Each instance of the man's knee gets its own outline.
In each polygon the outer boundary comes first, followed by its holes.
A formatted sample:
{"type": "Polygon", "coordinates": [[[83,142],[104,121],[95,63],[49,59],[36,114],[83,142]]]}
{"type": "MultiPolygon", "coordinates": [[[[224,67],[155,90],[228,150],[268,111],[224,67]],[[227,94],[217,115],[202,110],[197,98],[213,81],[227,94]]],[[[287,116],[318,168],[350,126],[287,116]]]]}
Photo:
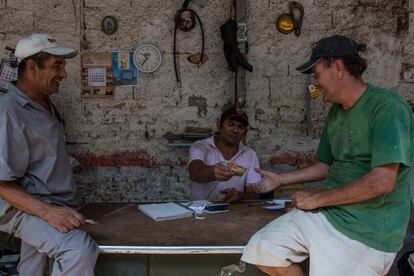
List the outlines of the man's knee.
{"type": "Polygon", "coordinates": [[[99,249],[95,242],[91,239],[89,243],[87,244],[85,244],[79,248],[78,249],[79,257],[85,259],[85,262],[88,262],[95,263],[98,256],[99,250],[99,249]]]}
{"type": "Polygon", "coordinates": [[[62,243],[62,250],[66,258],[69,258],[81,263],[90,264],[94,264],[98,256],[99,248],[93,239],[86,233],[80,230],[77,234],[62,243]]]}
{"type": "Polygon", "coordinates": [[[267,274],[271,273],[270,272],[270,269],[272,269],[272,267],[265,266],[259,265],[257,265],[257,268],[261,270],[263,272],[267,274]]]}
{"type": "Polygon", "coordinates": [[[97,259],[99,251],[99,249],[96,243],[91,239],[90,238],[88,243],[85,243],[78,247],[74,253],[78,258],[79,261],[86,264],[87,263],[94,265],[97,259]]]}
{"type": "Polygon", "coordinates": [[[274,276],[281,276],[284,274],[279,274],[279,270],[280,271],[278,267],[274,267],[258,265],[256,266],[263,272],[269,275],[274,276]]]}

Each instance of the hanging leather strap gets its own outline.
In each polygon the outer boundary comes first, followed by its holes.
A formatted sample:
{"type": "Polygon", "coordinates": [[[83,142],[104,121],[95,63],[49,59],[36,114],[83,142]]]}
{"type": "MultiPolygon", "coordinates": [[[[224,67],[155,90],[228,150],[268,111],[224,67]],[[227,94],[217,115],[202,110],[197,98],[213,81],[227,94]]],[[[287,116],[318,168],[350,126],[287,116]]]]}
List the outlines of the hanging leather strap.
{"type": "Polygon", "coordinates": [[[296,37],[297,36],[299,36],[301,32],[301,28],[304,14],[304,10],[303,6],[299,3],[295,1],[290,1],[289,4],[289,10],[293,20],[294,29],[296,37]],[[296,9],[299,13],[299,15],[294,14],[296,9]]]}

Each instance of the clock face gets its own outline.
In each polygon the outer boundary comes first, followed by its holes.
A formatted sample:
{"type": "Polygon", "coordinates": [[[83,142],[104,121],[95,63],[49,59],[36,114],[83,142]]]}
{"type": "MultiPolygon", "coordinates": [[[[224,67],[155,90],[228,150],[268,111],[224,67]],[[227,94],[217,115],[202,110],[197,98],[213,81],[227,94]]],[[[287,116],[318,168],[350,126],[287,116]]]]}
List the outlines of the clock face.
{"type": "Polygon", "coordinates": [[[134,53],[134,62],[138,70],[145,73],[150,73],[156,71],[159,67],[161,63],[161,53],[159,49],[155,46],[151,44],[143,44],[138,47],[138,48],[134,53]]]}

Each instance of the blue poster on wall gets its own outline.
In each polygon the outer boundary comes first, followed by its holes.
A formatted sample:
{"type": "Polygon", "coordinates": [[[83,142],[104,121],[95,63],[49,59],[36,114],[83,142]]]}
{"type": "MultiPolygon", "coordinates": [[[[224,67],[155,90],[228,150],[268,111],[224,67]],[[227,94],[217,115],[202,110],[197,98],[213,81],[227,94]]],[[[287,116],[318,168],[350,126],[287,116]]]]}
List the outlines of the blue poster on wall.
{"type": "Polygon", "coordinates": [[[114,79],[113,86],[138,86],[138,71],[133,61],[133,52],[129,51],[114,51],[113,54],[113,75],[114,79]]]}

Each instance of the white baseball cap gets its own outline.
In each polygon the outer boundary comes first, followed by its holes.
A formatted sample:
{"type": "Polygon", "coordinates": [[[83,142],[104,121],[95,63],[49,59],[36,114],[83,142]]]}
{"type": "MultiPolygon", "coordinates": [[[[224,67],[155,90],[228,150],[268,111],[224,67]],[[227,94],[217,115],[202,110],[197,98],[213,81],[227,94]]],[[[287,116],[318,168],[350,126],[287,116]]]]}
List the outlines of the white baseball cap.
{"type": "Polygon", "coordinates": [[[18,60],[18,62],[22,61],[23,59],[35,54],[42,52],[45,52],[54,55],[58,56],[62,56],[66,58],[72,58],[76,56],[78,51],[75,49],[63,47],[58,45],[55,39],[47,34],[32,34],[32,35],[24,38],[20,40],[16,46],[15,52],[15,56],[18,60]]]}

